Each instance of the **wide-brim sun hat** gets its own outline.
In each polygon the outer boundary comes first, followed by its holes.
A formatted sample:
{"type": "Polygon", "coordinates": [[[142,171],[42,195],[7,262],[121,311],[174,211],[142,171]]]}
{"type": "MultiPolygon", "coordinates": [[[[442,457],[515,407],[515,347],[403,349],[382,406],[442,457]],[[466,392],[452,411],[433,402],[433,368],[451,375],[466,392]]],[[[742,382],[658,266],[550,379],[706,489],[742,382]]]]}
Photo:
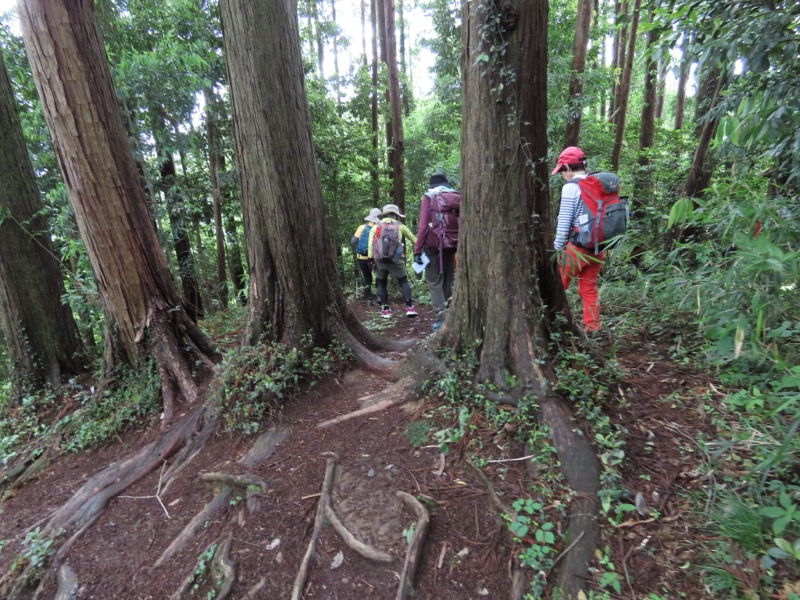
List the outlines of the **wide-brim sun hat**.
{"type": "Polygon", "coordinates": [[[376,207],[371,209],[368,215],[364,220],[368,222],[377,223],[380,221],[381,210],[376,207]]]}
{"type": "Polygon", "coordinates": [[[384,206],[382,211],[379,216],[382,217],[386,217],[392,214],[398,215],[396,216],[403,218],[406,216],[400,212],[398,206],[394,204],[388,204],[384,206]]]}
{"type": "Polygon", "coordinates": [[[553,175],[558,174],[564,166],[569,165],[581,164],[586,158],[584,153],[578,146],[571,146],[564,149],[560,155],[555,169],[550,173],[553,175]]]}

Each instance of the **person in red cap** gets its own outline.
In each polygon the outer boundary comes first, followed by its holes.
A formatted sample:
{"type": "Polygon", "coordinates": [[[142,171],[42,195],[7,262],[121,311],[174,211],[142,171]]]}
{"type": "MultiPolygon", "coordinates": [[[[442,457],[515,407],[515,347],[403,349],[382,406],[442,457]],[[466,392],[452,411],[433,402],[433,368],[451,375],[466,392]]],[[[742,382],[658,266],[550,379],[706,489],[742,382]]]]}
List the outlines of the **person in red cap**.
{"type": "Polygon", "coordinates": [[[584,152],[576,146],[571,146],[564,149],[558,158],[558,162],[552,174],[561,174],[565,182],[562,188],[554,245],[556,251],[561,252],[559,260],[560,273],[565,290],[569,288],[573,278],[577,278],[579,294],[583,304],[583,321],[586,334],[593,335],[601,329],[600,308],[597,285],[598,276],[602,268],[604,253],[595,254],[589,250],[583,249],[569,242],[570,234],[579,228],[581,219],[586,219],[580,189],[577,183],[588,175],[586,158],[584,152]]]}

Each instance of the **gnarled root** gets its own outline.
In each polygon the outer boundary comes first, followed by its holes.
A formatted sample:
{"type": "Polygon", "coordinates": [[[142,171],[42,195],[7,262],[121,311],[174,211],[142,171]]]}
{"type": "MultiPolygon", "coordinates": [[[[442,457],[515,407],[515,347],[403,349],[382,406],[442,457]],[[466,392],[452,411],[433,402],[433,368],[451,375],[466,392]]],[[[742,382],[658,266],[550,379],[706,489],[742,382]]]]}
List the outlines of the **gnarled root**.
{"type": "Polygon", "coordinates": [[[363,557],[376,562],[389,565],[394,565],[399,563],[399,558],[388,554],[358,540],[346,527],[339,518],[334,509],[329,495],[327,500],[326,509],[326,515],[331,524],[349,547],[363,557]]]}
{"type": "Polygon", "coordinates": [[[558,578],[559,597],[576,598],[580,592],[586,590],[589,577],[588,569],[593,558],[599,537],[599,525],[597,520],[599,506],[596,495],[600,488],[599,479],[600,465],[595,452],[585,437],[572,423],[572,412],[561,399],[549,397],[541,402],[541,419],[548,427],[564,474],[575,493],[575,498],[570,507],[566,538],[567,548],[561,556],[562,562],[558,578]]]}
{"type": "Polygon", "coordinates": [[[163,552],[151,568],[151,571],[157,569],[184,547],[188,541],[192,540],[203,527],[204,523],[215,518],[228,504],[231,493],[231,490],[227,486],[221,491],[197,514],[191,520],[163,552]]]}
{"type": "MultiPolygon", "coordinates": [[[[236,580],[236,563],[231,560],[229,555],[233,534],[229,532],[218,538],[206,548],[203,554],[207,554],[215,545],[216,547],[211,563],[211,581],[214,586],[214,599],[219,600],[224,600],[229,597],[236,580]]],[[[197,578],[198,570],[195,569],[185,577],[179,589],[170,596],[170,600],[182,600],[189,597],[189,593],[197,578]]]]}
{"type": "Polygon", "coordinates": [[[413,583],[418,565],[427,536],[430,520],[428,511],[415,497],[405,492],[399,491],[396,494],[417,517],[415,531],[407,552],[400,578],[400,583],[395,600],[404,600],[413,594],[413,583]]]}
{"type": "Polygon", "coordinates": [[[314,525],[308,547],[300,565],[292,590],[291,600],[300,600],[302,592],[305,587],[312,559],[315,553],[316,542],[321,532],[324,520],[327,505],[330,501],[330,494],[336,463],[338,456],[334,453],[324,453],[327,457],[327,462],[324,480],[322,486],[320,498],[318,502],[314,525]]]}
{"type": "MultiPolygon", "coordinates": [[[[148,445],[121,461],[110,465],[92,477],[63,505],[55,511],[41,531],[42,536],[55,541],[70,536],[59,546],[54,543],[53,547],[58,549],[41,579],[33,597],[38,599],[46,585],[53,579],[73,545],[100,517],[109,501],[152,472],[175,454],[179,448],[189,443],[206,426],[204,406],[198,406],[189,413],[181,424],[163,435],[159,440],[148,445]]],[[[37,572],[28,567],[15,580],[8,599],[20,598],[39,577],[37,572]]]]}
{"type": "Polygon", "coordinates": [[[74,571],[69,565],[65,563],[58,569],[57,581],[58,589],[53,600],[71,600],[76,597],[79,586],[77,577],[74,571]]]}

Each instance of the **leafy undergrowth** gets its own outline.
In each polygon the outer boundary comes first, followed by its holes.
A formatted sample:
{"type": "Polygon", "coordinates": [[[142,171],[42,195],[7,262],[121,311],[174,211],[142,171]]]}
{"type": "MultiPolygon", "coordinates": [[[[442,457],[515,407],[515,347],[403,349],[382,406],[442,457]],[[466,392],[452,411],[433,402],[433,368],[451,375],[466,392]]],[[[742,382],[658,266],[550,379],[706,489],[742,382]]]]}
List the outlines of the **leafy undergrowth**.
{"type": "MultiPolygon", "coordinates": [[[[671,321],[654,309],[649,282],[637,294],[606,287],[608,339],[600,343],[609,360],[598,366],[582,340],[562,339],[552,355],[557,358],[558,390],[576,406],[580,427],[591,437],[603,465],[600,503],[603,536],[594,561],[588,598],[795,598],[799,587],[796,443],[785,385],[764,385],[763,370],[748,374],[707,358],[705,341],[673,313],[671,321]]],[[[419,580],[419,598],[505,597],[506,576],[512,564],[522,564],[531,598],[549,598],[558,564],[569,549],[562,543],[564,518],[572,497],[546,432],[539,424],[536,400],[528,399],[517,409],[495,403],[489,390],[468,384],[475,364],[468,355],[453,364],[448,377],[430,383],[424,398],[404,412],[396,411],[329,430],[314,430],[314,422],[342,412],[376,383],[360,371],[342,372],[348,356],[340,349],[302,352],[266,345],[244,352],[233,344],[241,321],[228,315],[222,325],[209,324],[217,339],[232,341],[211,391],[227,428],[200,470],[236,462],[255,432],[289,419],[293,429],[291,443],[272,457],[260,475],[270,484],[270,509],[233,538],[241,568],[239,592],[255,589],[263,572],[276,579],[261,590],[282,598],[302,554],[321,476],[319,452],[332,449],[340,454],[344,473],[360,473],[376,496],[381,487],[412,490],[429,505],[434,525],[419,580]],[[247,550],[262,547],[256,563],[247,550]],[[486,474],[486,483],[476,474],[472,464],[486,474]],[[282,417],[275,407],[290,407],[282,417]],[[490,485],[500,502],[491,501],[490,485]]],[[[42,539],[35,525],[85,477],[153,435],[158,422],[157,387],[147,378],[134,378],[80,391],[64,402],[43,398],[17,408],[17,423],[4,423],[3,436],[18,435],[4,447],[11,465],[26,440],[56,439],[58,422],[75,423],[72,433],[59,437],[60,458],[4,504],[0,541],[0,566],[7,569],[20,559],[45,565],[52,551],[50,540],[42,539]],[[106,400],[80,403],[81,394],[106,400]],[[94,455],[69,451],[94,446],[94,455]],[[130,430],[133,423],[150,423],[145,430],[130,430]],[[36,507],[30,497],[48,499],[36,507]],[[77,415],[100,415],[81,422],[77,415]]],[[[72,552],[72,562],[96,598],[102,589],[123,593],[153,563],[152,548],[166,547],[176,525],[189,519],[203,501],[203,490],[188,482],[161,499],[167,520],[156,502],[157,476],[110,507],[102,522],[72,552]],[[109,533],[125,530],[124,544],[110,543],[109,533]],[[105,576],[93,579],[88,574],[101,570],[105,576]],[[106,548],[100,565],[97,548],[106,548]]],[[[335,592],[340,599],[363,597],[370,588],[374,597],[391,597],[392,574],[380,575],[370,565],[348,557],[338,570],[318,569],[310,589],[322,594],[335,592]]],[[[362,319],[380,324],[387,335],[422,337],[428,333],[432,316],[386,323],[358,304],[362,319]]],[[[197,572],[197,594],[207,589],[209,540],[174,564],[175,573],[197,572]]],[[[166,589],[176,577],[161,573],[149,587],[137,580],[137,593],[166,589]]],[[[320,564],[331,565],[339,545],[325,533],[320,564]]],[[[398,526],[395,544],[402,545],[413,529],[398,526]]],[[[207,536],[212,542],[219,526],[209,522],[207,536]]]]}

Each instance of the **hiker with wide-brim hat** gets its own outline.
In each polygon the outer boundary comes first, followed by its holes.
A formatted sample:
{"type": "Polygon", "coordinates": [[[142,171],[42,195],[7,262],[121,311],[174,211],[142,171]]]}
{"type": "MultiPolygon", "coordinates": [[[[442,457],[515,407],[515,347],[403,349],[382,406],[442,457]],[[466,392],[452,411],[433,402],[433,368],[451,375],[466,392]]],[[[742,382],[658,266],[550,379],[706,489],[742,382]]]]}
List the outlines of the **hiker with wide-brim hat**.
{"type": "Polygon", "coordinates": [[[399,221],[404,215],[395,204],[386,204],[379,215],[380,223],[371,230],[368,250],[370,258],[375,260],[375,274],[377,294],[381,307],[381,315],[385,318],[391,318],[392,310],[388,302],[388,292],[387,285],[389,274],[395,277],[400,287],[405,301],[407,317],[416,317],[418,313],[414,307],[412,295],[406,268],[405,243],[406,239],[415,245],[417,239],[406,226],[399,221]]]}
{"type": "Polygon", "coordinates": [[[364,219],[365,223],[361,224],[356,230],[350,242],[355,254],[356,265],[364,280],[364,286],[363,299],[369,302],[373,300],[372,285],[373,276],[371,262],[368,254],[369,236],[370,232],[380,220],[379,217],[381,210],[376,207],[371,209],[369,213],[364,219]]]}

